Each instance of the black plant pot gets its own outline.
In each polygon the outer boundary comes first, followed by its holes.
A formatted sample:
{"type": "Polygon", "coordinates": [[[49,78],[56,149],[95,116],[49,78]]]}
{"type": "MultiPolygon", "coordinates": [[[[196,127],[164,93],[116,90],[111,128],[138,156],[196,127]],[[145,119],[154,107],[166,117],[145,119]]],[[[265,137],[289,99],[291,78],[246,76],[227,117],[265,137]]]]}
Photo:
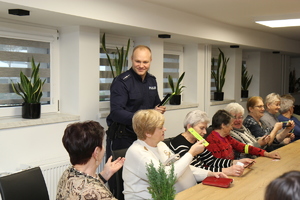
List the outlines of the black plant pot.
{"type": "Polygon", "coordinates": [[[224,92],[214,92],[214,100],[217,101],[223,101],[224,99],[224,92]]]}
{"type": "Polygon", "coordinates": [[[170,100],[170,104],[173,105],[180,105],[181,103],[181,95],[173,95],[170,100]]]}
{"type": "Polygon", "coordinates": [[[241,98],[248,98],[248,90],[241,90],[241,98]]]}
{"type": "Polygon", "coordinates": [[[40,118],[41,112],[41,104],[39,103],[25,103],[25,101],[22,105],[22,118],[31,119],[35,119],[40,118]]]}

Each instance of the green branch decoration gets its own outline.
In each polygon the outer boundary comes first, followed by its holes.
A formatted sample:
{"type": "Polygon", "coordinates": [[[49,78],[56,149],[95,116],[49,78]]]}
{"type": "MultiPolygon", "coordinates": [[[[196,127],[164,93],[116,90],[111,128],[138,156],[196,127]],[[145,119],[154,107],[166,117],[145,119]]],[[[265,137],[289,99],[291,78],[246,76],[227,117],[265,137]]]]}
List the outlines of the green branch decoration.
{"type": "Polygon", "coordinates": [[[173,79],[171,75],[168,76],[168,82],[170,87],[172,91],[173,94],[174,92],[174,95],[179,95],[183,92],[183,88],[184,88],[186,87],[181,85],[181,81],[182,81],[185,75],[185,72],[183,72],[179,78],[177,82],[176,87],[173,81],[173,79]]]}
{"type": "Polygon", "coordinates": [[[32,58],[31,63],[32,70],[31,77],[26,77],[22,71],[20,73],[20,82],[14,84],[11,80],[11,85],[13,90],[17,95],[21,96],[25,103],[40,103],[40,100],[42,96],[42,88],[46,80],[44,78],[43,82],[39,76],[39,74],[40,62],[37,66],[35,63],[34,58],[32,58]]]}
{"type": "MultiPolygon", "coordinates": [[[[222,92],[223,87],[225,83],[225,77],[227,69],[227,64],[229,60],[229,58],[226,58],[220,48],[218,48],[219,52],[218,60],[217,65],[217,69],[215,73],[215,71],[212,67],[211,72],[211,73],[215,81],[216,89],[217,92],[222,92]]],[[[215,58],[212,58],[212,66],[214,66],[215,60],[215,58]]]]}
{"type": "Polygon", "coordinates": [[[174,173],[174,166],[172,163],[171,168],[169,174],[167,174],[165,170],[165,167],[161,162],[157,170],[156,168],[155,168],[153,163],[151,160],[151,163],[146,166],[147,170],[146,176],[147,175],[149,181],[149,185],[148,190],[154,200],[174,200],[176,192],[175,188],[174,186],[176,181],[176,177],[174,173]]]}
{"type": "Polygon", "coordinates": [[[248,72],[245,65],[242,65],[242,69],[241,84],[241,89],[244,90],[248,90],[249,85],[250,86],[253,76],[254,75],[249,76],[248,73],[248,72]]]}
{"type": "Polygon", "coordinates": [[[126,51],[124,51],[124,47],[120,47],[122,48],[120,50],[117,46],[116,49],[116,54],[114,51],[114,59],[111,59],[108,52],[107,52],[105,35],[104,33],[101,40],[101,44],[103,49],[106,54],[111,70],[113,78],[114,78],[119,75],[123,72],[125,71],[126,63],[129,50],[130,46],[130,40],[129,38],[127,44],[126,48],[126,51]],[[113,67],[113,65],[115,67],[115,71],[113,67]]]}

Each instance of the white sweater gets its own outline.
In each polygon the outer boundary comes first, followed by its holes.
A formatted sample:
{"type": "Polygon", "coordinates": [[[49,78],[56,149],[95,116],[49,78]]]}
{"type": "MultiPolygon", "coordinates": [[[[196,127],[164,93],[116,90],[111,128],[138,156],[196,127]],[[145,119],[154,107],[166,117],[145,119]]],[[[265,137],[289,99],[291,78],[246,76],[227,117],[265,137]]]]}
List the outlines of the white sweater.
{"type": "MultiPolygon", "coordinates": [[[[125,158],[126,158],[123,168],[124,192],[125,200],[146,199],[151,199],[151,195],[148,191],[147,187],[149,187],[148,180],[146,173],[147,172],[146,165],[152,161],[155,167],[159,167],[160,162],[164,163],[169,157],[169,156],[174,154],[168,147],[165,143],[161,142],[158,143],[157,147],[152,147],[148,145],[142,140],[136,140],[130,147],[127,151],[125,158]]],[[[174,163],[175,174],[177,175],[177,180],[175,184],[175,188],[177,193],[190,187],[196,185],[200,181],[207,177],[208,171],[203,169],[194,167],[190,165],[193,157],[190,153],[186,153],[184,156],[174,163]]],[[[167,166],[165,167],[167,174],[170,170],[171,166],[167,166]]]]}

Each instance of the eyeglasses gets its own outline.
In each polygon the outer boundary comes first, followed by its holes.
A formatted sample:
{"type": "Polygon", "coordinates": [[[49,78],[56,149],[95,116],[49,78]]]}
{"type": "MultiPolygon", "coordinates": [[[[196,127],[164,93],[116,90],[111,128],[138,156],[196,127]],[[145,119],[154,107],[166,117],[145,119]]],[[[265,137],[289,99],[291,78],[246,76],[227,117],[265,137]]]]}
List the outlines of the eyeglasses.
{"type": "Polygon", "coordinates": [[[234,116],[233,115],[233,119],[237,120],[241,120],[245,117],[243,116],[238,116],[240,117],[234,116]]]}
{"type": "Polygon", "coordinates": [[[257,106],[253,106],[259,108],[260,109],[264,108],[264,105],[261,105],[257,106]]]}

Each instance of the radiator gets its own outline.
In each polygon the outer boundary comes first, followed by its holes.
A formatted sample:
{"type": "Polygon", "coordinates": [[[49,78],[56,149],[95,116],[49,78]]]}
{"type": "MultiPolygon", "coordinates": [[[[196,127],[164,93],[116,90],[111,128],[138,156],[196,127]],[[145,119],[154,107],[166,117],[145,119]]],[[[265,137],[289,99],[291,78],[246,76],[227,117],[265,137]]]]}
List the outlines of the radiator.
{"type": "Polygon", "coordinates": [[[54,163],[41,165],[40,167],[42,171],[45,181],[49,195],[50,200],[55,200],[56,196],[57,186],[59,180],[62,174],[65,170],[67,168],[71,165],[70,164],[69,160],[67,160],[63,161],[54,163]]]}

